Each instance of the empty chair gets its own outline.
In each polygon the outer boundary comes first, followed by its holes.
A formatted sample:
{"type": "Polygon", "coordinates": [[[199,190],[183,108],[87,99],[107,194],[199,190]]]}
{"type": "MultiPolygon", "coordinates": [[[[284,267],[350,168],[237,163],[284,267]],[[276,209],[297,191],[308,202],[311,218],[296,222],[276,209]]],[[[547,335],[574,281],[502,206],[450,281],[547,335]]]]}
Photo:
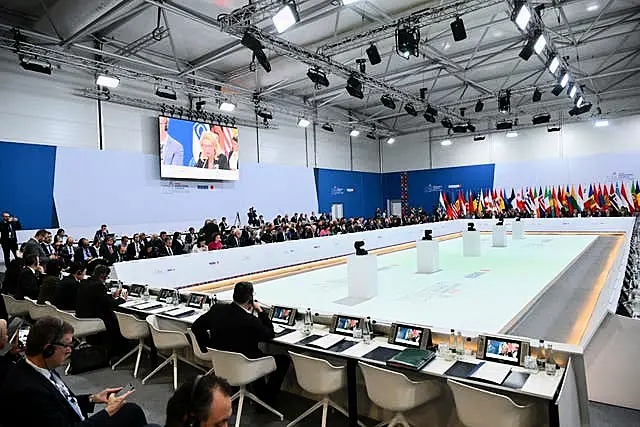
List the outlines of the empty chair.
{"type": "Polygon", "coordinates": [[[187,361],[177,355],[179,350],[189,347],[189,341],[184,333],[176,331],[161,329],[159,325],[156,315],[151,315],[146,317],[146,321],[149,327],[154,344],[159,351],[171,351],[171,355],[161,364],[141,381],[144,385],[148,380],[165,366],[172,362],[173,370],[173,377],[174,389],[177,389],[178,377],[177,366],[178,368],[178,360],[187,361]]]}
{"type": "Polygon", "coordinates": [[[371,401],[381,408],[394,412],[394,416],[391,420],[382,422],[375,427],[389,425],[391,427],[399,424],[404,427],[410,426],[403,413],[439,397],[442,391],[442,385],[436,380],[429,380],[417,382],[411,380],[403,374],[360,362],[359,365],[363,374],[368,395],[371,401]]]}
{"type": "Polygon", "coordinates": [[[73,326],[74,330],[74,337],[80,339],[106,331],[106,328],[103,321],[98,318],[77,318],[74,314],[57,309],[55,315],[73,326]]]}
{"type": "Polygon", "coordinates": [[[187,333],[191,342],[193,352],[196,358],[204,363],[206,366],[211,365],[212,367],[207,371],[205,375],[208,375],[214,372],[213,361],[210,352],[202,352],[198,343],[195,336],[190,328],[188,328],[187,333]]]}
{"type": "Polygon", "coordinates": [[[138,341],[137,346],[115,363],[112,366],[113,371],[121,363],[137,352],[136,360],[133,375],[136,379],[142,353],[145,348],[144,339],[149,336],[149,327],[146,321],[137,318],[136,316],[119,312],[115,312],[119,324],[119,328],[122,335],[125,338],[138,341]]]}
{"type": "MultiPolygon", "coordinates": [[[[291,352],[290,350],[289,354],[293,362],[298,383],[304,390],[312,394],[322,396],[322,399],[286,426],[289,427],[294,426],[318,409],[322,407],[322,427],[326,426],[327,415],[329,406],[348,417],[347,411],[329,399],[329,395],[345,387],[346,383],[346,368],[343,366],[335,366],[325,360],[291,352]]],[[[364,424],[360,423],[358,424],[364,427],[364,424]]]]}
{"type": "Polygon", "coordinates": [[[283,415],[253,394],[246,390],[246,385],[275,371],[276,367],[275,359],[271,356],[267,356],[256,359],[249,359],[241,353],[228,352],[209,348],[208,352],[212,354],[213,365],[215,365],[216,375],[226,379],[232,386],[239,386],[240,390],[232,397],[232,401],[239,397],[238,409],[237,409],[235,426],[239,427],[241,419],[244,398],[247,397],[273,413],[283,421],[283,415]]]}
{"type": "Polygon", "coordinates": [[[20,316],[25,315],[29,313],[29,309],[30,303],[24,300],[16,300],[12,295],[3,294],[5,304],[7,311],[10,316],[20,316]]]}
{"type": "Polygon", "coordinates": [[[54,307],[46,304],[39,304],[35,301],[26,297],[25,298],[24,302],[27,302],[29,314],[32,320],[36,321],[37,320],[44,317],[49,316],[57,317],[57,313],[54,307]]]}
{"type": "Polygon", "coordinates": [[[513,400],[506,396],[467,385],[456,381],[448,380],[449,386],[452,390],[458,417],[466,427],[530,427],[535,425],[536,419],[535,408],[533,404],[521,405],[516,404],[513,400]]]}

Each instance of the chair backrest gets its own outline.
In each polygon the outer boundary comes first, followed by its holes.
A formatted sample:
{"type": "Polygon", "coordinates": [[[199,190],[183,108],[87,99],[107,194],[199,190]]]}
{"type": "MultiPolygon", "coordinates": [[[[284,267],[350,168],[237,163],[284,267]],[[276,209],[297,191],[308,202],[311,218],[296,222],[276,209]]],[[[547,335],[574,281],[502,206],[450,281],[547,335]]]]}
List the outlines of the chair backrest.
{"type": "Polygon", "coordinates": [[[80,338],[106,331],[105,323],[99,318],[84,318],[80,319],[73,314],[57,309],[56,310],[57,316],[73,326],[74,330],[74,336],[80,338]]]}
{"type": "Polygon", "coordinates": [[[121,333],[125,338],[133,340],[138,340],[149,335],[149,327],[146,321],[139,319],[133,315],[119,312],[115,312],[119,324],[119,328],[121,333]]]}
{"type": "Polygon", "coordinates": [[[29,315],[33,320],[37,320],[46,316],[54,316],[56,315],[55,311],[51,310],[50,307],[44,304],[39,304],[35,301],[26,297],[25,296],[25,301],[27,302],[29,310],[29,315]]]}
{"type": "Polygon", "coordinates": [[[150,315],[146,317],[146,321],[149,327],[154,344],[159,349],[174,349],[188,347],[189,343],[184,333],[176,331],[172,331],[161,329],[158,324],[158,319],[156,315],[150,315]]]}
{"type": "Polygon", "coordinates": [[[326,360],[312,357],[288,351],[293,363],[298,383],[303,389],[310,393],[323,396],[328,395],[344,387],[346,382],[346,370],[344,366],[334,366],[326,360]]]}
{"type": "Polygon", "coordinates": [[[12,295],[3,294],[3,296],[6,308],[9,315],[21,315],[29,313],[28,306],[29,308],[29,303],[25,301],[21,300],[16,300],[12,295]]]}
{"type": "Polygon", "coordinates": [[[191,342],[194,354],[197,358],[206,361],[211,361],[211,354],[208,353],[210,352],[202,352],[200,347],[194,334],[191,329],[192,328],[188,328],[187,333],[191,342]]]}
{"type": "Polygon", "coordinates": [[[250,383],[272,372],[276,369],[275,359],[271,356],[267,356],[257,359],[249,359],[241,353],[230,352],[208,348],[208,353],[211,353],[213,364],[215,367],[216,375],[226,379],[232,386],[242,386],[250,383]]]}
{"type": "Polygon", "coordinates": [[[393,411],[400,412],[408,410],[418,406],[440,395],[442,388],[440,384],[437,380],[430,380],[418,382],[411,381],[408,377],[401,373],[359,362],[360,367],[364,378],[368,396],[377,405],[385,409],[393,411]]]}
{"type": "Polygon", "coordinates": [[[513,426],[524,427],[533,426],[536,421],[533,405],[520,406],[507,396],[502,395],[471,386],[455,381],[449,380],[448,383],[452,391],[458,416],[460,420],[465,426],[472,427],[509,427],[513,426]]]}

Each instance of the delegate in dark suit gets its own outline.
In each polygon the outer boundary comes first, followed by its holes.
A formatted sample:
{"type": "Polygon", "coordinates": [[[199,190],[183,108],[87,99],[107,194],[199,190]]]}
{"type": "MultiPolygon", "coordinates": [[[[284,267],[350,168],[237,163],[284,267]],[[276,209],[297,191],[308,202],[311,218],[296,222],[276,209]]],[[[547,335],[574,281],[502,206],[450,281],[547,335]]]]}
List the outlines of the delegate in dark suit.
{"type": "Polygon", "coordinates": [[[80,282],[72,274],[65,277],[58,283],[53,296],[53,303],[58,309],[63,310],[75,311],[76,307],[77,293],[80,282]]]}
{"type": "Polygon", "coordinates": [[[79,263],[85,262],[87,259],[92,258],[97,258],[98,256],[97,252],[93,246],[89,246],[89,247],[77,249],[74,256],[74,262],[79,263]]]}
{"type": "Polygon", "coordinates": [[[48,257],[40,244],[35,238],[32,238],[23,244],[22,253],[23,251],[23,258],[26,258],[28,255],[33,254],[38,256],[40,264],[44,265],[48,261],[48,257]]]}
{"type": "Polygon", "coordinates": [[[9,221],[8,214],[5,213],[0,223],[0,245],[2,249],[4,257],[5,266],[8,266],[10,259],[10,253],[13,253],[15,259],[18,247],[16,231],[21,229],[21,224],[17,221],[9,221]]]}
{"type": "Polygon", "coordinates": [[[15,298],[23,300],[26,297],[36,300],[39,294],[40,280],[40,274],[28,267],[25,267],[21,273],[18,281],[18,285],[16,289],[15,298]]]}
{"type": "Polygon", "coordinates": [[[117,249],[115,246],[102,245],[99,252],[99,256],[106,260],[109,264],[113,264],[115,262],[117,249]]]}

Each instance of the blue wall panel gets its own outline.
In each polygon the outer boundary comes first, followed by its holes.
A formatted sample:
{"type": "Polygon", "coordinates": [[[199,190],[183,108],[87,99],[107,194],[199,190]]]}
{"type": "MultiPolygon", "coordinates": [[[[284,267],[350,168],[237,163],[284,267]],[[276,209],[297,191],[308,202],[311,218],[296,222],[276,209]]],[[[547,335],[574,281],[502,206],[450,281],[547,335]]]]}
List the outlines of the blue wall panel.
{"type": "Polygon", "coordinates": [[[382,196],[382,184],[380,174],[374,173],[347,171],[323,169],[316,169],[315,174],[319,208],[320,212],[331,213],[331,204],[338,203],[344,204],[344,217],[373,217],[376,208],[384,208],[382,196]]]}
{"type": "Polygon", "coordinates": [[[394,172],[392,173],[386,173],[382,174],[382,196],[385,207],[386,207],[387,200],[401,200],[401,172],[394,172]]]}
{"type": "MultiPolygon", "coordinates": [[[[54,212],[53,192],[55,169],[56,147],[52,146],[0,142],[0,181],[2,185],[0,192],[0,210],[6,210],[19,218],[24,229],[46,228],[57,227],[57,222],[54,212]]],[[[66,173],[77,173],[71,170],[66,173]]],[[[85,195],[78,195],[79,199],[85,195]]]]}

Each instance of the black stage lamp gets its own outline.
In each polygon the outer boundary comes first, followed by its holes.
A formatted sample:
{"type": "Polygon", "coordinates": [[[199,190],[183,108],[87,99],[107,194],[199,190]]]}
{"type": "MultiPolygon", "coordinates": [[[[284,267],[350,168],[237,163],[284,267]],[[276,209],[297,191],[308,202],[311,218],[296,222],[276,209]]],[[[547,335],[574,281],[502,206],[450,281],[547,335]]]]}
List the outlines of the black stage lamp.
{"type": "Polygon", "coordinates": [[[366,48],[366,53],[371,64],[372,65],[376,65],[380,63],[381,63],[381,58],[379,52],[377,48],[374,44],[370,44],[372,45],[367,49],[366,48]]]}
{"type": "Polygon", "coordinates": [[[457,124],[453,126],[452,129],[454,133],[466,133],[468,129],[467,126],[467,124],[457,124]]]}
{"type": "Polygon", "coordinates": [[[324,72],[318,68],[310,68],[307,73],[307,77],[316,85],[321,86],[328,87],[330,84],[324,72]]]}
{"type": "Polygon", "coordinates": [[[468,123],[467,126],[468,131],[473,133],[474,132],[476,131],[476,126],[470,123],[468,123]]]}
{"type": "Polygon", "coordinates": [[[405,111],[410,115],[414,117],[417,117],[418,113],[416,109],[413,104],[409,103],[407,103],[404,107],[405,111]]]}
{"type": "Polygon", "coordinates": [[[436,122],[436,118],[432,115],[425,112],[423,116],[427,122],[431,123],[435,123],[436,122]]]}
{"type": "Polygon", "coordinates": [[[241,41],[242,45],[250,49],[253,53],[255,58],[260,64],[266,72],[271,72],[271,66],[263,49],[263,47],[259,40],[254,37],[249,31],[245,31],[245,32],[241,41]]]}
{"type": "Polygon", "coordinates": [[[386,94],[381,96],[380,100],[383,105],[388,108],[394,110],[396,109],[396,105],[393,99],[390,95],[386,94]]]}
{"type": "Polygon", "coordinates": [[[512,90],[509,89],[505,90],[500,90],[498,97],[498,102],[499,112],[507,114],[510,110],[510,99],[511,91],[512,90]]]}
{"type": "Polygon", "coordinates": [[[482,100],[478,100],[476,104],[474,109],[476,113],[482,112],[484,107],[484,102],[483,104],[482,100]]]}
{"type": "Polygon", "coordinates": [[[453,128],[453,125],[450,119],[446,118],[445,118],[441,120],[441,125],[445,128],[449,129],[453,128]]]}
{"type": "Polygon", "coordinates": [[[458,42],[463,40],[467,38],[467,36],[463,21],[460,17],[458,17],[450,24],[453,35],[454,41],[458,42]]]}
{"type": "Polygon", "coordinates": [[[350,76],[347,82],[346,90],[351,96],[359,99],[363,99],[364,95],[362,91],[362,84],[355,76],[350,76]]]}
{"type": "Polygon", "coordinates": [[[438,113],[437,109],[433,108],[431,105],[427,105],[426,112],[427,113],[432,116],[437,117],[438,113]]]}
{"type": "Polygon", "coordinates": [[[333,126],[329,123],[324,123],[321,128],[326,131],[329,132],[334,132],[334,130],[333,126]]]}
{"type": "Polygon", "coordinates": [[[551,118],[550,114],[546,113],[542,114],[540,114],[533,117],[531,122],[535,125],[549,123],[551,118]]]}
{"type": "Polygon", "coordinates": [[[420,31],[418,27],[412,27],[399,25],[396,30],[396,53],[407,60],[412,55],[418,57],[419,53],[420,31]]]}
{"type": "Polygon", "coordinates": [[[528,39],[525,45],[521,51],[520,51],[519,55],[523,60],[528,61],[532,55],[534,51],[535,38],[531,38],[529,39],[528,39]]]}
{"type": "Polygon", "coordinates": [[[559,96],[561,92],[562,94],[563,88],[560,84],[557,84],[551,91],[553,95],[558,96],[559,96]]]}
{"type": "Polygon", "coordinates": [[[542,92],[536,87],[534,90],[533,96],[532,98],[533,102],[538,102],[541,100],[542,96],[542,92]]]}
{"type": "Polygon", "coordinates": [[[500,122],[496,123],[496,129],[499,130],[508,130],[512,129],[513,125],[514,124],[510,121],[503,121],[505,122],[500,122]]]}

